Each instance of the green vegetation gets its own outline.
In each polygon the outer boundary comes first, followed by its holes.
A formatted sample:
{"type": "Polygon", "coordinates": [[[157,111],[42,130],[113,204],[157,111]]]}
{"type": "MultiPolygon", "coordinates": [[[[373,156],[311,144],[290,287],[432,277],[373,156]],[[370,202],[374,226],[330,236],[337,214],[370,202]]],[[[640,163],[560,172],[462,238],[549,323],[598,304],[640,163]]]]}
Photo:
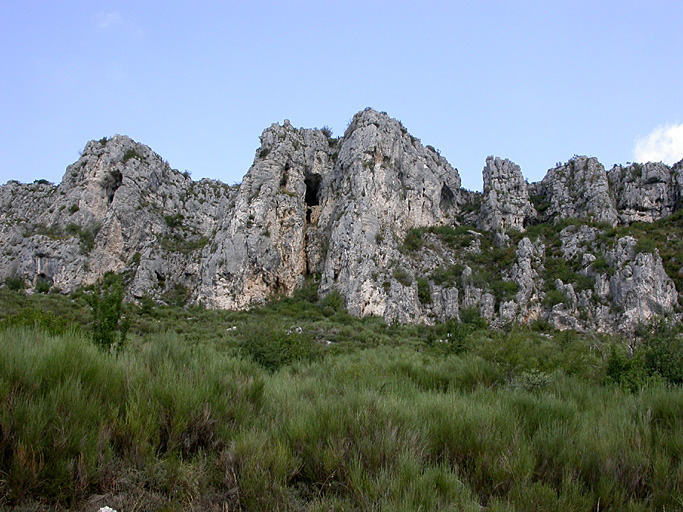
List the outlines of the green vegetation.
{"type": "Polygon", "coordinates": [[[386,325],[381,319],[349,317],[339,293],[318,299],[314,282],[294,294],[251,312],[227,312],[157,306],[147,299],[138,306],[120,304],[120,280],[112,275],[90,293],[31,295],[0,288],[0,508],[11,510],[92,509],[90,500],[97,496],[121,510],[522,510],[679,510],[683,499],[683,374],[683,343],[678,330],[663,325],[640,329],[629,350],[620,339],[515,327],[504,331],[490,330],[474,310],[461,310],[461,321],[432,326],[386,325]],[[118,354],[96,348],[104,344],[92,336],[101,329],[120,334],[122,310],[116,323],[105,319],[120,306],[129,322],[128,342],[118,354]],[[87,306],[95,295],[101,303],[98,309],[87,306]]]}
{"type": "Polygon", "coordinates": [[[144,161],[144,156],[137,152],[138,151],[134,148],[130,149],[125,152],[122,160],[124,164],[125,163],[132,159],[136,159],[140,161],[144,161]]]}
{"type": "Polygon", "coordinates": [[[92,311],[92,338],[95,345],[106,351],[121,351],[125,345],[127,332],[130,326],[129,319],[122,317],[123,303],[123,288],[120,276],[108,274],[103,284],[93,289],[90,293],[86,295],[86,299],[92,311]]]}
{"type": "Polygon", "coordinates": [[[88,254],[94,247],[94,241],[101,228],[101,223],[98,222],[91,226],[86,228],[74,223],[68,224],[65,229],[65,233],[70,236],[78,236],[80,245],[81,254],[88,254]]]}
{"type": "Polygon", "coordinates": [[[423,304],[428,304],[432,303],[431,293],[428,280],[424,278],[418,278],[417,282],[418,288],[418,297],[419,301],[423,304]]]}

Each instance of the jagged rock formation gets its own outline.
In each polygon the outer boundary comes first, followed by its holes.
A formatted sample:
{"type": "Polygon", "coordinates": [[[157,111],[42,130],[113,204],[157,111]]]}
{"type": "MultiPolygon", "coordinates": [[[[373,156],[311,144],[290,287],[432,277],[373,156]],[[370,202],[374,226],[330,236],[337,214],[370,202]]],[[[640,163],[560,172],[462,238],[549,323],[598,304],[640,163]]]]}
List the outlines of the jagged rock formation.
{"type": "Polygon", "coordinates": [[[130,301],[146,297],[173,303],[202,303],[209,307],[239,309],[261,304],[277,294],[290,294],[308,278],[318,279],[320,295],[339,290],[352,315],[379,315],[390,321],[430,323],[476,312],[496,325],[544,320],[566,329],[628,330],[659,315],[677,316],[683,268],[672,250],[661,256],[657,244],[627,231],[630,222],[670,222],[666,229],[683,229],[677,213],[683,203],[683,161],[671,168],[661,164],[615,166],[608,174],[595,158],[576,157],[550,171],[540,183],[527,184],[517,164],[489,156],[483,171],[484,194],[461,189],[458,172],[430,146],[424,146],[388,115],[368,109],[355,115],[344,136],[335,139],[325,130],[295,128],[288,122],[265,129],[252,166],[240,186],[228,186],[210,179],[197,182],[174,170],[149,148],[123,136],[88,142],[79,161],[68,167],[59,187],[42,181],[27,185],[12,182],[0,187],[0,277],[9,283],[23,282],[31,292],[58,289],[65,293],[100,279],[107,272],[123,273],[130,301]]]}
{"type": "Polygon", "coordinates": [[[618,217],[604,167],[596,159],[582,156],[573,157],[568,163],[550,170],[540,183],[536,184],[533,193],[541,197],[544,204],[542,219],[547,220],[551,218],[561,219],[574,218],[617,225],[618,217]]]}
{"type": "Polygon", "coordinates": [[[672,215],[676,209],[680,207],[681,195],[683,191],[683,177],[677,169],[673,170],[661,163],[650,163],[640,164],[636,163],[626,167],[616,166],[609,171],[608,175],[614,193],[616,205],[619,211],[619,219],[621,223],[644,222],[651,222],[672,215]]]}
{"type": "Polygon", "coordinates": [[[481,206],[478,226],[483,230],[492,231],[503,231],[510,229],[524,230],[525,222],[537,217],[537,213],[529,199],[528,186],[522,174],[519,166],[506,159],[504,160],[491,156],[487,158],[483,173],[483,194],[484,198],[481,206]]]}

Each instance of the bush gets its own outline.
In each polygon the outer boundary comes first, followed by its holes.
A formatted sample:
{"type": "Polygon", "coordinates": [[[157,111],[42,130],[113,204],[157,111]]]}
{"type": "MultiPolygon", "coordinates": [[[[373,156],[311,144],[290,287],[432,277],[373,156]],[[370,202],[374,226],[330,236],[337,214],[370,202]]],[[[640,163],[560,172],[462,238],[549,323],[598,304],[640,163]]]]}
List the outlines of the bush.
{"type": "Polygon", "coordinates": [[[636,253],[655,253],[656,249],[656,245],[654,240],[650,238],[645,237],[638,240],[634,249],[636,253]]]}
{"type": "Polygon", "coordinates": [[[51,287],[52,287],[52,283],[50,279],[40,277],[36,280],[35,287],[35,291],[38,293],[42,293],[44,294],[49,292],[51,287]]]}
{"type": "Polygon", "coordinates": [[[558,304],[564,303],[566,304],[568,299],[564,293],[558,290],[549,290],[546,295],[543,301],[543,305],[549,308],[551,308],[558,304]]]}
{"type": "Polygon", "coordinates": [[[513,281],[509,281],[500,280],[494,281],[491,285],[491,289],[493,294],[498,301],[502,301],[509,300],[515,296],[519,289],[519,285],[513,281]]]}
{"type": "Polygon", "coordinates": [[[137,152],[137,150],[133,148],[126,151],[124,154],[122,161],[125,163],[129,160],[134,159],[141,161],[143,160],[143,156],[137,152]]]}
{"type": "Polygon", "coordinates": [[[480,315],[479,310],[475,307],[470,307],[468,308],[464,308],[460,310],[460,318],[462,323],[468,326],[473,329],[484,329],[488,327],[488,322],[480,315]]]}
{"type": "Polygon", "coordinates": [[[417,228],[413,228],[408,231],[404,240],[403,249],[406,251],[411,252],[420,250],[423,246],[423,233],[421,229],[417,228]]]}
{"type": "Polygon", "coordinates": [[[251,325],[246,327],[243,337],[243,351],[251,359],[270,372],[274,372],[285,366],[298,361],[311,361],[317,354],[315,342],[312,335],[294,328],[288,331],[268,325],[251,325]]]}
{"type": "Polygon", "coordinates": [[[125,344],[127,332],[130,326],[129,320],[122,316],[123,294],[123,289],[120,276],[107,275],[103,282],[87,295],[86,299],[91,308],[92,318],[92,339],[95,345],[104,351],[121,350],[125,344]]]}
{"type": "Polygon", "coordinates": [[[325,137],[329,139],[331,138],[333,134],[332,130],[329,126],[325,125],[321,130],[321,131],[325,137]]]}
{"type": "Polygon", "coordinates": [[[18,313],[7,317],[0,322],[0,330],[19,327],[38,329],[52,335],[62,335],[71,329],[75,329],[73,325],[63,318],[58,316],[53,313],[32,307],[28,307],[23,309],[18,313]]]}
{"type": "Polygon", "coordinates": [[[179,213],[174,215],[168,215],[164,216],[164,220],[167,226],[172,229],[177,228],[182,226],[182,221],[184,220],[184,216],[179,213]]]}
{"type": "Polygon", "coordinates": [[[25,281],[22,277],[18,275],[10,276],[5,278],[4,282],[5,286],[11,290],[15,291],[19,291],[25,289],[25,281]]]}
{"type": "Polygon", "coordinates": [[[431,304],[432,300],[430,288],[428,280],[425,278],[420,278],[417,280],[418,292],[418,298],[421,304],[425,305],[427,304],[431,304]]]}
{"type": "Polygon", "coordinates": [[[402,268],[397,268],[393,273],[393,277],[401,284],[406,287],[411,286],[413,279],[411,275],[407,271],[402,268]]]}
{"type": "Polygon", "coordinates": [[[659,375],[665,380],[673,384],[683,384],[683,339],[679,333],[674,329],[660,322],[654,325],[645,340],[643,349],[644,355],[644,365],[649,375],[659,375]]]}

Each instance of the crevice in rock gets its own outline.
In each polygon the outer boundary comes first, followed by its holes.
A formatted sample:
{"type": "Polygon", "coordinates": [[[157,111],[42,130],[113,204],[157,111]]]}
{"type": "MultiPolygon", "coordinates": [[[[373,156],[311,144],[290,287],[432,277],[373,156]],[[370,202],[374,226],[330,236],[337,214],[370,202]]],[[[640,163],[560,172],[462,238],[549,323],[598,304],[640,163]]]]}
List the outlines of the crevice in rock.
{"type": "Polygon", "coordinates": [[[104,183],[104,189],[105,195],[109,204],[113,203],[114,196],[119,187],[122,185],[122,175],[120,171],[116,170],[112,170],[105,178],[104,183]]]}
{"type": "Polygon", "coordinates": [[[288,183],[289,173],[291,167],[289,163],[287,163],[284,168],[283,174],[280,181],[280,188],[285,189],[288,183]]]}
{"type": "Polygon", "coordinates": [[[320,205],[319,197],[322,178],[320,174],[311,174],[306,176],[304,180],[306,187],[305,197],[306,209],[306,222],[311,223],[311,212],[313,207],[320,205]]]}
{"type": "Polygon", "coordinates": [[[440,207],[443,212],[454,207],[455,201],[455,195],[448,186],[444,184],[442,187],[441,192],[440,207]]]}

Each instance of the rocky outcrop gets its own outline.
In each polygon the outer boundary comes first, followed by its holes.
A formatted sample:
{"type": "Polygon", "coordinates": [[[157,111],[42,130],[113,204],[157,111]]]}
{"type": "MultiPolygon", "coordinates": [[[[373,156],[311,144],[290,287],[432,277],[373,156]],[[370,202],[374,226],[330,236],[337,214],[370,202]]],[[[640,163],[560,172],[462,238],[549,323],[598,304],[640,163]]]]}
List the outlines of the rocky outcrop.
{"type": "Polygon", "coordinates": [[[661,163],[649,163],[641,164],[635,163],[626,167],[614,166],[608,174],[619,212],[619,219],[621,223],[644,222],[651,222],[671,215],[678,206],[683,184],[677,173],[672,171],[669,167],[661,163]]]}
{"type": "Polygon", "coordinates": [[[550,170],[540,183],[536,184],[533,193],[539,196],[543,205],[541,220],[572,218],[596,222],[603,222],[612,225],[616,225],[618,221],[618,216],[604,167],[596,159],[583,156],[576,156],[567,163],[550,170]]]}
{"type": "Polygon", "coordinates": [[[509,229],[524,231],[526,222],[536,217],[537,213],[530,202],[527,183],[522,175],[520,167],[506,159],[496,158],[489,156],[483,171],[483,199],[479,213],[479,219],[478,226],[482,229],[490,231],[505,231],[509,229]]]}
{"type": "Polygon", "coordinates": [[[43,181],[25,185],[13,181],[0,188],[0,277],[14,286],[22,281],[31,293],[51,289],[67,292],[97,281],[108,272],[123,274],[129,301],[149,297],[166,303],[202,303],[211,308],[241,309],[264,303],[274,296],[291,294],[307,279],[318,280],[320,296],[338,291],[352,314],[383,316],[387,321],[433,323],[476,313],[498,326],[513,322],[549,321],[559,328],[627,330],[658,315],[677,316],[679,295],[668,271],[681,267],[670,250],[663,261],[652,240],[641,240],[608,226],[673,219],[675,228],[683,195],[683,161],[672,168],[659,164],[613,168],[608,175],[595,158],[577,157],[551,170],[540,183],[527,184],[517,164],[490,156],[483,171],[484,193],[461,190],[459,174],[437,151],[410,135],[400,122],[370,108],[355,115],[343,137],[333,138],[327,130],[294,128],[288,121],[265,129],[253,164],[240,185],[230,186],[211,180],[196,181],[172,168],[151,149],[124,136],[89,142],[58,186],[43,181]]]}
{"type": "Polygon", "coordinates": [[[621,330],[628,330],[635,327],[639,323],[647,323],[653,320],[656,316],[672,314],[678,305],[678,294],[673,283],[664,270],[661,259],[657,252],[637,252],[637,240],[630,236],[618,240],[616,247],[607,253],[608,261],[615,270],[614,274],[609,280],[609,289],[613,303],[620,309],[619,326],[621,330]]]}
{"type": "Polygon", "coordinates": [[[3,277],[22,276],[34,287],[38,282],[49,284],[63,291],[71,291],[83,285],[94,283],[106,273],[127,271],[133,274],[129,289],[132,296],[159,296],[178,285],[187,286],[198,277],[199,255],[213,233],[217,221],[230,209],[234,190],[214,180],[191,181],[190,177],[173,170],[147,147],[121,135],[111,139],[89,142],[77,162],[68,167],[59,187],[47,185],[20,187],[14,185],[2,187],[2,198],[8,193],[14,197],[3,221],[3,234],[0,245],[3,255],[0,267],[3,277]]]}
{"type": "Polygon", "coordinates": [[[204,300],[213,308],[237,309],[264,302],[275,294],[287,295],[303,283],[305,276],[321,271],[326,240],[320,233],[318,228],[322,203],[326,202],[333,180],[332,170],[339,151],[339,141],[330,139],[320,130],[295,129],[287,120],[282,126],[275,124],[263,132],[254,163],[237,192],[232,211],[219,223],[209,251],[203,255],[201,277],[196,300],[204,300]]]}
{"type": "Polygon", "coordinates": [[[322,271],[321,294],[336,289],[345,295],[349,312],[358,315],[378,315],[393,321],[425,321],[425,316],[421,311],[415,274],[405,264],[400,250],[409,228],[452,224],[458,211],[460,180],[458,173],[435,151],[425,147],[397,121],[373,110],[366,110],[355,116],[345,134],[328,192],[322,203],[319,223],[328,234],[328,250],[322,271]],[[409,275],[404,279],[396,279],[394,275],[409,275]]]}

